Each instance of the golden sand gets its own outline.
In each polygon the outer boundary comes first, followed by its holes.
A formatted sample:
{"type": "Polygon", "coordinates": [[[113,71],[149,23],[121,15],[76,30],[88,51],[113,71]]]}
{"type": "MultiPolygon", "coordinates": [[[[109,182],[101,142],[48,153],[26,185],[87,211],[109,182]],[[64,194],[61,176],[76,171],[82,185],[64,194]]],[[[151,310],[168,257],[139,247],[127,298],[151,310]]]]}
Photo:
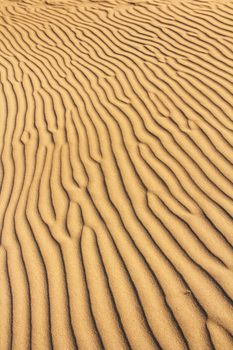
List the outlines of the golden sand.
{"type": "Polygon", "coordinates": [[[233,78],[233,2],[226,0],[146,0],[60,1],[0,0],[0,307],[0,350],[124,350],[186,350],[233,350],[233,227],[232,223],[233,205],[233,137],[232,106],[233,78]]]}

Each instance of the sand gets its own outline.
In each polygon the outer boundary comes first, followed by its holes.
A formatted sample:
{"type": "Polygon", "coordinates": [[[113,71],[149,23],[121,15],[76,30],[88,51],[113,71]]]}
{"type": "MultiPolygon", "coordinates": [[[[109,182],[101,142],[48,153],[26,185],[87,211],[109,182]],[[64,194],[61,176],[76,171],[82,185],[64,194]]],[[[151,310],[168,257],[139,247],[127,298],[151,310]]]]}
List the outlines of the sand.
{"type": "Polygon", "coordinates": [[[154,349],[175,350],[233,350],[233,227],[232,223],[233,205],[233,134],[232,109],[233,39],[233,2],[225,0],[146,0],[60,1],[0,0],[0,312],[0,350],[99,350],[150,350],[154,349]]]}

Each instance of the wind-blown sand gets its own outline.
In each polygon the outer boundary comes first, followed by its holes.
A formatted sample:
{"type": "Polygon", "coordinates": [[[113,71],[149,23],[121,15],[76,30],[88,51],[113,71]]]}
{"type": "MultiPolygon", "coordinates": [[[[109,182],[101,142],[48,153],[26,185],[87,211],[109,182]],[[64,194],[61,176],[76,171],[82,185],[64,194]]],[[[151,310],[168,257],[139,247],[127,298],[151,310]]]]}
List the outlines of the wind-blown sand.
{"type": "Polygon", "coordinates": [[[232,78],[233,68],[233,1],[119,0],[93,1],[0,1],[0,234],[0,350],[79,350],[115,349],[150,350],[154,349],[181,350],[233,350],[233,227],[232,223],[233,205],[233,166],[232,78]]]}

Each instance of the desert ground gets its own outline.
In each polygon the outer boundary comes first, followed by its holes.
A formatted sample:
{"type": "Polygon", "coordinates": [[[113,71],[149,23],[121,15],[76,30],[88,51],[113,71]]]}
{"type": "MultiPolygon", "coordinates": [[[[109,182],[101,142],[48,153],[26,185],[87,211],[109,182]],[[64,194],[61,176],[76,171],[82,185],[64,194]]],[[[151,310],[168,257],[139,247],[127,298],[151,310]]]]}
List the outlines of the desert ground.
{"type": "Polygon", "coordinates": [[[233,165],[233,1],[223,0],[60,0],[0,0],[0,350],[189,350],[233,350],[233,165]]]}

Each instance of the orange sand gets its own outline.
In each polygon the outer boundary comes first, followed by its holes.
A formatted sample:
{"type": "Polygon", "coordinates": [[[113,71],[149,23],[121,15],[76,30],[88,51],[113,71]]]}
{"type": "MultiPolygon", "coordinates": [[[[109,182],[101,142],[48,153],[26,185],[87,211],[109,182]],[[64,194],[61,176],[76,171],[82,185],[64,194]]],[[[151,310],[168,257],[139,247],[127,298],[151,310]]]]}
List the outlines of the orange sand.
{"type": "Polygon", "coordinates": [[[233,227],[232,223],[233,205],[233,147],[232,97],[233,51],[233,2],[226,0],[146,0],[60,1],[0,0],[0,235],[0,350],[99,350],[150,350],[154,349],[175,350],[233,350],[233,227]]]}

